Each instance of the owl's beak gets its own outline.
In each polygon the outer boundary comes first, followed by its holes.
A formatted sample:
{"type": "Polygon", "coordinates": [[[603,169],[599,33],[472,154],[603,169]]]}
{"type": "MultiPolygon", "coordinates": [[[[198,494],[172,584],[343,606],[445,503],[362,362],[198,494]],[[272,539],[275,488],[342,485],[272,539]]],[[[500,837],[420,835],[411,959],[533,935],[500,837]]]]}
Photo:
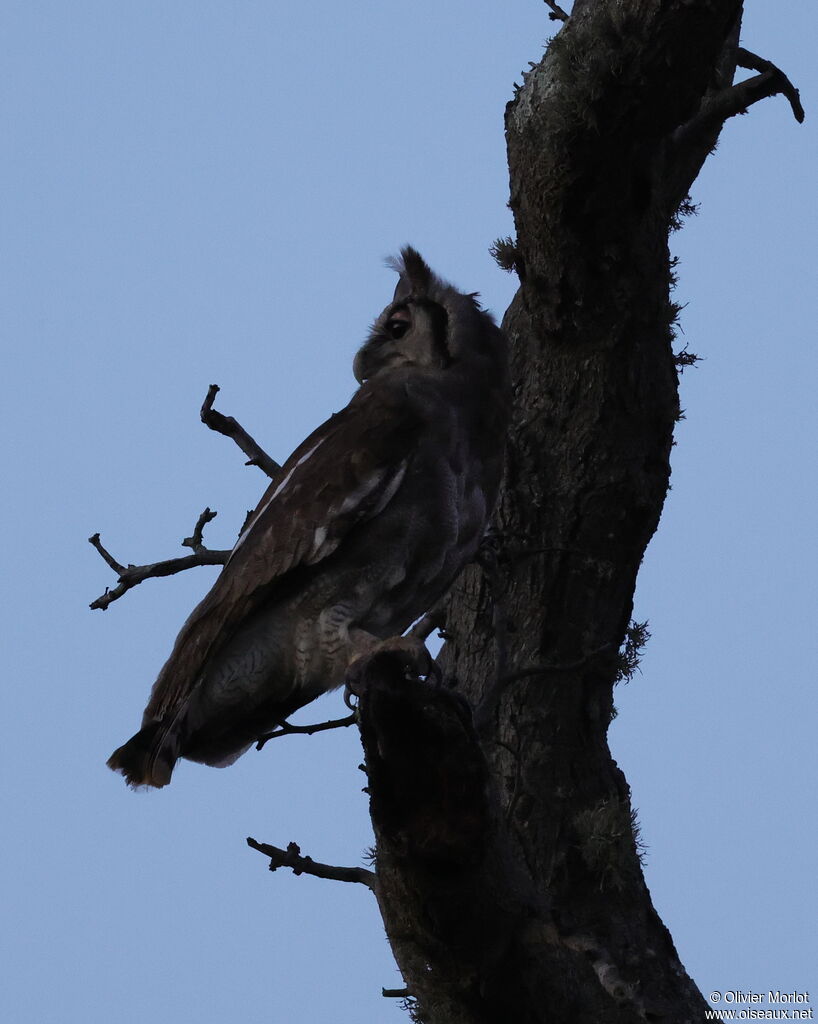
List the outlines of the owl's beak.
{"type": "Polygon", "coordinates": [[[353,362],[353,374],[356,380],[359,384],[363,384],[368,376],[367,369],[365,365],[366,361],[364,350],[360,349],[356,355],[353,362]]]}

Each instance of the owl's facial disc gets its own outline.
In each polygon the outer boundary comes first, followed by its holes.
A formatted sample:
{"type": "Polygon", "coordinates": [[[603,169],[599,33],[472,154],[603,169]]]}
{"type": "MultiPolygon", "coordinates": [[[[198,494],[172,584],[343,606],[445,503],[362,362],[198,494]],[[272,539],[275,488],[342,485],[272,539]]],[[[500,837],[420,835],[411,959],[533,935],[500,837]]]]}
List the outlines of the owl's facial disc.
{"type": "Polygon", "coordinates": [[[358,382],[362,383],[378,373],[404,366],[445,369],[451,362],[447,347],[447,326],[448,318],[445,308],[430,300],[410,297],[392,303],[379,318],[369,338],[356,355],[353,366],[353,371],[358,382]]]}

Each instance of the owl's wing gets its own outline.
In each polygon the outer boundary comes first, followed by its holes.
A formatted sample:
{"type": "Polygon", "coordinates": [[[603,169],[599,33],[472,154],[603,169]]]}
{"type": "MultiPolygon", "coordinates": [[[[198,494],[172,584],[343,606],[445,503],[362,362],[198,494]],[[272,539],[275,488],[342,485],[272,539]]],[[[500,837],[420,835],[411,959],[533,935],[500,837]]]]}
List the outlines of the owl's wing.
{"type": "Polygon", "coordinates": [[[404,476],[417,437],[418,419],[402,402],[399,407],[364,385],[345,409],[322,424],[292,454],[259,503],[216,582],[185,623],[151,693],[142,724],[159,719],[179,708],[188,698],[209,655],[230,637],[237,626],[273,595],[282,578],[298,566],[316,564],[336,550],[352,527],[379,514],[394,496],[404,476]]]}

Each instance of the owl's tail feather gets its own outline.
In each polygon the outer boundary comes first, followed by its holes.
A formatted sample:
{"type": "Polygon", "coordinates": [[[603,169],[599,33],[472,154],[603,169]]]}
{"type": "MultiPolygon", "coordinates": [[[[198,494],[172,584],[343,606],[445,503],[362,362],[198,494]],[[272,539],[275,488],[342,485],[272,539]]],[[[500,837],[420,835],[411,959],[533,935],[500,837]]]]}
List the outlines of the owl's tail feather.
{"type": "Polygon", "coordinates": [[[179,756],[179,742],[175,730],[168,728],[166,723],[160,720],[151,722],[115,751],[107,761],[108,767],[122,774],[128,784],[134,788],[145,786],[160,788],[170,783],[173,768],[179,756]]]}

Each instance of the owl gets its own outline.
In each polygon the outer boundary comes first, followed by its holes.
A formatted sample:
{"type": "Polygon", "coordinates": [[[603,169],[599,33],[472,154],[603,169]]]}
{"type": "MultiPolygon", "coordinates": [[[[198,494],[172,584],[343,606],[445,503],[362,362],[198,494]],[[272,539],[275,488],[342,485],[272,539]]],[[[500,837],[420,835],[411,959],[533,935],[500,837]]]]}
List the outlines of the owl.
{"type": "Polygon", "coordinates": [[[139,732],[113,753],[107,764],[134,786],[165,787],[179,757],[219,767],[231,764],[261,736],[321,694],[342,685],[351,662],[402,633],[441,598],[478,549],[499,489],[509,408],[507,339],[472,294],[463,294],[435,275],[417,251],[407,246],[389,263],[400,275],[394,295],[354,359],[353,372],[360,386],[347,406],[324,422],[294,451],[253,512],[214,585],[186,621],[150,695],[139,732]]]}

